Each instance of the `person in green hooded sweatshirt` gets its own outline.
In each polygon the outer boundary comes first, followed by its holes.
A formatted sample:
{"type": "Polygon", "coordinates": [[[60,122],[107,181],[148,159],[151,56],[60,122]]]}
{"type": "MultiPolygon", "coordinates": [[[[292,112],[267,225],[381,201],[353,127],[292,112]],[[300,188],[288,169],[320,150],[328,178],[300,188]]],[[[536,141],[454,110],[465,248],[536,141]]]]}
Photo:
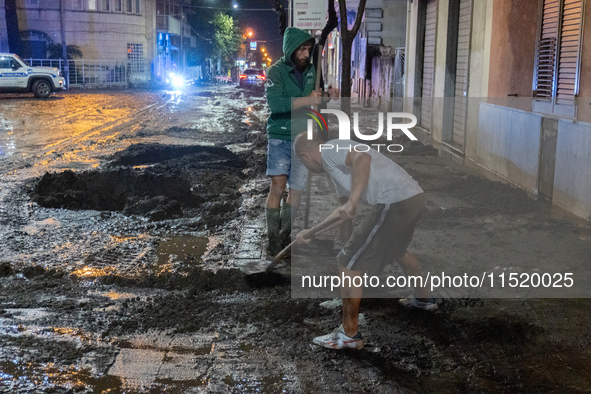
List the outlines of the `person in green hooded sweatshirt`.
{"type": "MultiPolygon", "coordinates": [[[[304,108],[318,105],[325,100],[321,90],[315,90],[316,72],[311,60],[315,39],[305,31],[290,26],[285,32],[283,39],[283,48],[284,56],[267,70],[265,87],[268,104],[271,113],[267,125],[268,148],[267,153],[267,174],[271,179],[271,186],[266,203],[267,225],[269,244],[267,251],[270,256],[274,256],[290,242],[291,224],[291,216],[295,217],[307,179],[307,171],[294,154],[292,162],[292,140],[301,132],[307,129],[307,119],[304,108]],[[282,207],[281,202],[286,186],[289,194],[282,207]]],[[[328,96],[336,99],[340,94],[339,90],[328,87],[328,96]]]]}

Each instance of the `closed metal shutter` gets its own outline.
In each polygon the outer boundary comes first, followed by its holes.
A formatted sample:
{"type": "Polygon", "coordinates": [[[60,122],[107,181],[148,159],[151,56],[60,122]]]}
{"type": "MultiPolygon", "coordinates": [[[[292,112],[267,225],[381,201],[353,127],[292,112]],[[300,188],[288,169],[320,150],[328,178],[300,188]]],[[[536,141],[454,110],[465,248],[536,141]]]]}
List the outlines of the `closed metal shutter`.
{"type": "Polygon", "coordinates": [[[437,15],[437,0],[429,0],[427,4],[425,31],[424,54],[424,60],[422,74],[422,95],[421,118],[420,123],[421,127],[427,130],[431,130],[431,124],[433,99],[433,85],[435,62],[436,25],[437,15]]]}
{"type": "Polygon", "coordinates": [[[453,134],[452,145],[460,148],[464,148],[466,122],[467,100],[469,69],[469,58],[471,32],[472,0],[460,0],[457,52],[456,63],[455,94],[454,111],[453,134]]]}

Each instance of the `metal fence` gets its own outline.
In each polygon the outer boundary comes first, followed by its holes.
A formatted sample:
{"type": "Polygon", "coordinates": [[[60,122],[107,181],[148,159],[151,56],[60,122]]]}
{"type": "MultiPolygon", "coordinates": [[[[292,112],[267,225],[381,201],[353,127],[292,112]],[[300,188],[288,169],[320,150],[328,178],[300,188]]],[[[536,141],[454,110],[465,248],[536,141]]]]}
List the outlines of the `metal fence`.
{"type": "MultiPolygon", "coordinates": [[[[121,60],[120,61],[75,59],[76,60],[68,60],[69,76],[69,87],[73,88],[78,87],[96,87],[127,86],[130,84],[143,84],[150,83],[151,75],[150,63],[146,61],[132,62],[121,60]]],[[[60,69],[65,78],[65,65],[62,59],[22,59],[32,67],[52,67],[60,69]]]]}

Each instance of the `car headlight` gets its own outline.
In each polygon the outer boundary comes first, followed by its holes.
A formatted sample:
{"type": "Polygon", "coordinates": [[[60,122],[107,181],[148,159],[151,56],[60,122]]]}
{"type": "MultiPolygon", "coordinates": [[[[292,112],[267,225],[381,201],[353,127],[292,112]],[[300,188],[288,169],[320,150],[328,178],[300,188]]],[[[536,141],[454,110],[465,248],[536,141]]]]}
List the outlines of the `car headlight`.
{"type": "Polygon", "coordinates": [[[183,77],[177,75],[173,75],[175,76],[172,76],[172,82],[173,86],[179,88],[184,86],[185,82],[183,77]]]}

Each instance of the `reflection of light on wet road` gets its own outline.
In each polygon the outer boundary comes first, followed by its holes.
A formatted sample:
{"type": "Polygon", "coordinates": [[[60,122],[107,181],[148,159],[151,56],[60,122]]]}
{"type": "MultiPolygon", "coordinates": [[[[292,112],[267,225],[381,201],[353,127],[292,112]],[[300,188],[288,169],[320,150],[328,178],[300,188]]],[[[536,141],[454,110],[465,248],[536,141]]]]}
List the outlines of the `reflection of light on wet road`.
{"type": "Polygon", "coordinates": [[[176,91],[167,91],[166,93],[170,95],[170,97],[168,100],[169,103],[172,103],[177,105],[180,104],[182,96],[182,91],[178,90],[176,91]]]}
{"type": "Polygon", "coordinates": [[[121,293],[113,291],[110,291],[105,293],[101,293],[101,295],[109,298],[113,300],[125,299],[129,299],[136,298],[136,294],[130,293],[121,293]]]}
{"type": "Polygon", "coordinates": [[[16,148],[13,127],[14,129],[14,124],[7,120],[2,117],[0,120],[0,158],[10,156],[14,153],[16,148]]]}
{"type": "Polygon", "coordinates": [[[48,390],[44,392],[62,392],[59,390],[54,390],[50,389],[51,385],[68,385],[70,388],[78,386],[92,387],[94,391],[100,393],[105,392],[118,391],[122,384],[121,380],[117,377],[107,375],[98,377],[94,376],[89,369],[76,366],[64,367],[60,367],[52,363],[42,364],[21,362],[15,360],[0,362],[0,381],[12,381],[15,385],[15,391],[20,392],[26,392],[19,387],[26,387],[33,382],[36,385],[47,385],[48,390]]]}
{"type": "Polygon", "coordinates": [[[117,272],[116,268],[112,267],[99,268],[89,267],[84,267],[84,268],[73,271],[71,275],[79,277],[91,278],[104,276],[116,273],[117,272]]]}

